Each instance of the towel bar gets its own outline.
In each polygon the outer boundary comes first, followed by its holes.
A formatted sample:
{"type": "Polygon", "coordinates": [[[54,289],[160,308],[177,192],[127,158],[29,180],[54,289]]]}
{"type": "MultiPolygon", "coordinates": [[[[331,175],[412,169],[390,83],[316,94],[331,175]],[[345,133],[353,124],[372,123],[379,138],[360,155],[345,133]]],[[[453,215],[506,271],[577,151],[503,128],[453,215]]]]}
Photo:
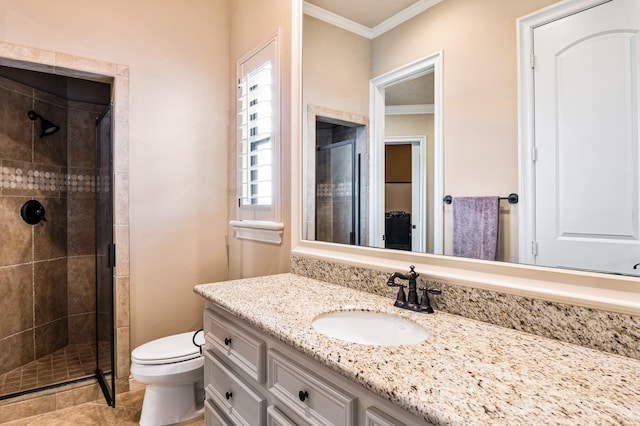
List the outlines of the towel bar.
{"type": "MultiPolygon", "coordinates": [[[[518,203],[519,199],[519,198],[518,194],[514,193],[510,193],[507,197],[499,197],[500,200],[508,200],[509,204],[514,204],[518,203]]],[[[447,204],[451,204],[453,201],[453,197],[450,195],[446,195],[443,199],[444,203],[447,204]]]]}

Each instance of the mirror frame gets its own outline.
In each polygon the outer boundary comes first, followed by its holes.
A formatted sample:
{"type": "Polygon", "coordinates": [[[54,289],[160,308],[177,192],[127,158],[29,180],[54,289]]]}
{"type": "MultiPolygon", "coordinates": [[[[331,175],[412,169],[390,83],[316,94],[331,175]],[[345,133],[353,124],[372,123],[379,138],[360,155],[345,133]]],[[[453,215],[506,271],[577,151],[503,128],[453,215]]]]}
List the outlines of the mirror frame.
{"type": "MultiPolygon", "coordinates": [[[[291,35],[291,138],[291,239],[292,255],[388,272],[406,270],[411,263],[425,279],[533,298],[633,315],[640,315],[640,281],[635,277],[602,274],[509,263],[493,262],[436,255],[370,248],[303,240],[303,178],[306,174],[304,156],[302,86],[302,0],[291,0],[291,35]]],[[[530,50],[531,36],[534,27],[548,21],[554,16],[566,15],[570,9],[582,9],[603,0],[566,0],[551,5],[539,12],[518,19],[518,76],[528,66],[521,53],[530,50]]],[[[530,88],[519,78],[518,98],[530,88]]],[[[522,137],[525,117],[521,117],[519,137],[522,137]]]]}

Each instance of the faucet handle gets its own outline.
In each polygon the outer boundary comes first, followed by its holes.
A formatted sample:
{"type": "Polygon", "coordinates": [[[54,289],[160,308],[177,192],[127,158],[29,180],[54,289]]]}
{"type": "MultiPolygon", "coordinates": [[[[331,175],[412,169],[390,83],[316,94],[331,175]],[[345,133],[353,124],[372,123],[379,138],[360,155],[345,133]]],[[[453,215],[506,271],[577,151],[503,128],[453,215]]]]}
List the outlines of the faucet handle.
{"type": "Polygon", "coordinates": [[[440,294],[443,292],[439,289],[429,289],[426,287],[419,288],[422,292],[422,294],[418,310],[423,312],[430,313],[435,313],[432,307],[429,299],[428,294],[440,294]]]}
{"type": "Polygon", "coordinates": [[[406,295],[404,290],[407,286],[404,284],[399,283],[395,283],[393,280],[389,280],[387,283],[388,286],[393,287],[398,287],[398,290],[395,302],[394,301],[394,306],[399,307],[404,307],[407,303],[406,299],[406,295]]]}
{"type": "Polygon", "coordinates": [[[407,286],[402,284],[397,284],[398,288],[399,287],[395,303],[394,301],[394,306],[399,307],[404,307],[407,303],[406,297],[404,289],[407,286]]]}

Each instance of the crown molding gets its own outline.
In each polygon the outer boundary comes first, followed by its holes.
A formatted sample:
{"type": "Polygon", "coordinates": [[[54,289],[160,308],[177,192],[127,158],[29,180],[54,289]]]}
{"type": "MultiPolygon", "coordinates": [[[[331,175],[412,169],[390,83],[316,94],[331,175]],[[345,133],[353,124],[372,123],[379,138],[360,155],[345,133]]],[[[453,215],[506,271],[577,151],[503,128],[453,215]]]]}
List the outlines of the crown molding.
{"type": "Polygon", "coordinates": [[[396,14],[374,27],[370,28],[314,5],[305,1],[303,5],[303,13],[326,22],[333,25],[369,39],[373,39],[403,23],[426,10],[441,2],[443,0],[421,0],[416,3],[396,14]]]}
{"type": "Polygon", "coordinates": [[[303,13],[323,21],[361,36],[369,39],[373,39],[372,31],[371,29],[334,13],[321,8],[305,1],[303,7],[303,13]]]}
{"type": "Polygon", "coordinates": [[[372,38],[375,38],[403,23],[441,2],[443,0],[421,0],[389,18],[371,29],[372,33],[372,38]]]}

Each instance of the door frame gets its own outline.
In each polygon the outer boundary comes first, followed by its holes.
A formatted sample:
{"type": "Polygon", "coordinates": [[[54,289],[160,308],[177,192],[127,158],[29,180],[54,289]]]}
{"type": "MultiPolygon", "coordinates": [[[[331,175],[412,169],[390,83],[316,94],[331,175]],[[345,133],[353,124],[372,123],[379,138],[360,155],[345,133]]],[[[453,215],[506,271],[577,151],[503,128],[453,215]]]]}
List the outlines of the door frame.
{"type": "Polygon", "coordinates": [[[385,88],[399,82],[415,78],[433,72],[434,76],[434,171],[434,189],[432,202],[434,227],[434,254],[443,254],[443,179],[442,100],[442,71],[443,53],[439,51],[381,75],[370,80],[370,103],[371,131],[369,180],[370,184],[370,209],[369,246],[374,247],[384,248],[384,185],[385,109],[385,88]]]}
{"type": "Polygon", "coordinates": [[[401,136],[397,137],[385,137],[385,145],[411,145],[411,154],[412,174],[411,178],[412,190],[412,199],[411,222],[412,232],[411,245],[411,251],[426,252],[427,212],[427,157],[427,141],[426,136],[401,136]],[[418,233],[415,232],[413,227],[416,222],[419,223],[418,233]]]}
{"type": "Polygon", "coordinates": [[[533,32],[535,28],[565,17],[608,2],[612,0],[566,0],[532,13],[517,20],[517,59],[518,95],[518,140],[519,172],[519,189],[520,199],[518,231],[518,263],[535,264],[536,209],[535,190],[535,164],[536,153],[534,127],[535,122],[534,111],[535,102],[534,83],[534,68],[535,64],[533,32]]]}

